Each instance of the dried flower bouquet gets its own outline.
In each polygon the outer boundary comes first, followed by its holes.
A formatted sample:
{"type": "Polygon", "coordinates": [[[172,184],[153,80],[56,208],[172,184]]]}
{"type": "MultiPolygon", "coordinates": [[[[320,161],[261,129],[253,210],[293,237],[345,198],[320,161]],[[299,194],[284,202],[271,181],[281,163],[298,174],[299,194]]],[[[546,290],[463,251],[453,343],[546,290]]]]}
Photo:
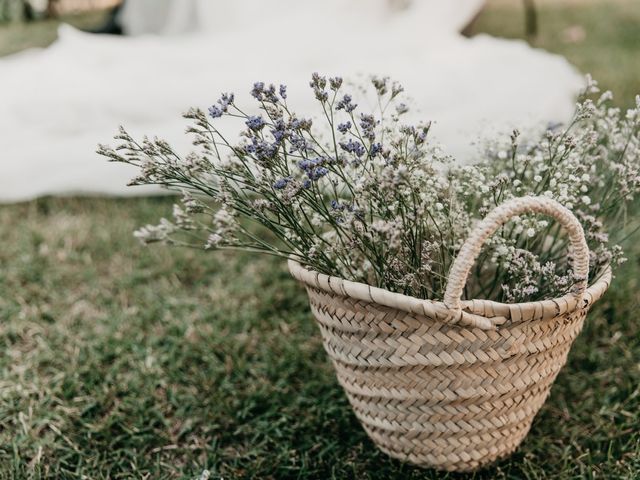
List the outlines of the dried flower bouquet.
{"type": "Polygon", "coordinates": [[[612,96],[607,92],[594,101],[586,97],[599,92],[590,81],[570,126],[550,126],[539,140],[522,140],[516,131],[506,144],[499,141],[486,145],[482,163],[459,167],[428,139],[430,124],[408,126],[401,120],[408,111],[401,86],[383,78],[371,80],[378,106],[375,112],[360,112],[354,96],[344,92],[342,79],[312,75],[311,86],[320,107],[322,126],[289,111],[286,88],[256,83],[252,91],[262,113],[245,114],[231,93],[223,95],[208,113],[193,109],[187,114],[198,151],[182,159],[166,142],[156,139],[137,142],[122,129],[119,148],[100,147],[100,152],[113,160],[133,164],[142,170],[132,184],[158,184],[183,191],[182,205],[174,205],[173,219],[143,228],[135,234],[145,242],[159,241],[208,249],[240,249],[288,257],[291,274],[305,286],[328,353],[358,419],[379,449],[398,459],[445,470],[470,472],[510,453],[522,442],[562,366],[591,306],[608,289],[612,268],[624,260],[621,248],[610,240],[607,231],[619,231],[626,209],[640,187],[640,105],[624,113],[607,105],[612,96]],[[240,142],[230,142],[215,124],[223,115],[244,123],[240,142]]]}
{"type": "MultiPolygon", "coordinates": [[[[132,164],[141,169],[132,185],[159,184],[183,193],[182,203],[174,206],[173,219],[142,228],[135,234],[144,242],[158,241],[213,250],[238,249],[295,258],[313,270],[423,299],[443,299],[448,271],[474,224],[493,208],[510,199],[534,194],[554,199],[575,213],[584,227],[591,254],[591,280],[601,273],[605,265],[615,266],[624,260],[622,248],[610,240],[608,232],[617,231],[640,185],[640,107],[624,112],[610,106],[611,92],[598,95],[597,84],[590,79],[569,126],[551,125],[539,138],[523,140],[516,130],[509,139],[486,143],[478,164],[459,166],[429,139],[430,123],[409,126],[402,121],[408,110],[402,87],[386,78],[372,78],[370,89],[376,99],[376,110],[362,112],[340,78],[326,78],[314,73],[310,85],[318,104],[319,120],[297,115],[289,109],[286,87],[256,83],[251,91],[261,113],[245,114],[232,94],[224,94],[207,112],[192,108],[187,114],[197,150],[182,158],[164,140],[143,138],[139,143],[121,128],[116,149],[100,145],[99,152],[114,161],[132,164]],[[243,123],[239,142],[226,138],[215,125],[220,117],[229,117],[243,123]]],[[[465,296],[512,302],[532,301],[567,294],[575,280],[565,253],[569,241],[558,225],[545,218],[519,215],[489,240],[467,286],[465,296]]]]}

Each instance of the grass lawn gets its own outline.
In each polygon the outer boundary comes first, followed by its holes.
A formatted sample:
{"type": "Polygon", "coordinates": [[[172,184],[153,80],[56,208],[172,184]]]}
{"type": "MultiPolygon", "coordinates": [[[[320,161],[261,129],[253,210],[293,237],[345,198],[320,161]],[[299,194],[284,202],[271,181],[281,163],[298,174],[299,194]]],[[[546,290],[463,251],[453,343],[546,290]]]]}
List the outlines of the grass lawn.
{"type": "MultiPolygon", "coordinates": [[[[0,24],[0,56],[6,55],[18,52],[27,48],[40,47],[44,47],[52,43],[57,37],[57,31],[60,21],[55,19],[50,19],[32,23],[21,23],[17,22],[6,24],[0,24]]],[[[95,29],[106,19],[104,10],[96,12],[71,15],[67,15],[62,18],[63,21],[77,28],[87,30],[95,29]]]]}
{"type": "MultiPolygon", "coordinates": [[[[143,248],[131,237],[135,227],[171,213],[171,198],[114,199],[50,198],[0,208],[0,480],[30,478],[147,478],[197,478],[205,468],[211,471],[211,478],[384,479],[474,478],[479,479],[640,479],[640,323],[638,319],[640,246],[628,245],[630,261],[620,271],[613,288],[592,313],[528,438],[514,456],[472,476],[448,475],[403,465],[378,452],[359,426],[333,374],[301,288],[289,276],[281,261],[240,254],[224,255],[159,247],[143,248]]],[[[632,92],[640,91],[638,59],[640,48],[640,13],[636,0],[608,2],[545,2],[541,6],[539,45],[567,55],[571,61],[623,95],[621,103],[629,104],[632,92]],[[579,22],[588,33],[583,43],[564,44],[559,32],[579,22]]],[[[474,30],[518,37],[524,28],[518,2],[494,1],[478,20],[474,30]]],[[[24,47],[32,36],[21,28],[0,29],[0,47],[4,53],[24,47]]],[[[50,34],[41,34],[35,42],[50,42],[50,34]]]]}
{"type": "MultiPolygon", "coordinates": [[[[533,0],[537,5],[539,30],[537,37],[530,40],[533,45],[564,56],[582,72],[589,73],[600,82],[601,88],[613,90],[619,106],[633,105],[635,96],[640,92],[640,0],[533,0]]],[[[525,31],[523,0],[488,0],[489,7],[481,14],[471,29],[471,34],[484,32],[508,38],[523,38],[525,31]]]]}

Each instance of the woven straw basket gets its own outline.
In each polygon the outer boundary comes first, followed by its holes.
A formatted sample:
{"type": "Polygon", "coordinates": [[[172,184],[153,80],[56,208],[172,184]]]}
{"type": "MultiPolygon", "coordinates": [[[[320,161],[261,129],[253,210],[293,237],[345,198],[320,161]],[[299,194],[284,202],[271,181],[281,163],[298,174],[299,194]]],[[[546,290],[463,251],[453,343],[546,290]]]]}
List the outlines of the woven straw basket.
{"type": "Polygon", "coordinates": [[[478,224],[461,250],[451,269],[444,300],[440,302],[418,299],[307,270],[294,260],[289,261],[290,273],[306,287],[312,311],[320,327],[324,344],[356,415],[375,444],[390,456],[422,466],[452,471],[472,471],[513,452],[528,433],[534,417],[544,402],[559,371],[565,363],[571,344],[582,328],[588,308],[605,293],[612,278],[608,268],[593,285],[587,288],[589,252],[581,225],[571,212],[555,201],[542,197],[522,197],[501,205],[478,224]],[[572,293],[556,299],[529,303],[505,304],[483,300],[460,301],[467,277],[486,239],[511,218],[526,213],[539,213],[556,219],[568,233],[573,269],[577,283],[572,293]]]}

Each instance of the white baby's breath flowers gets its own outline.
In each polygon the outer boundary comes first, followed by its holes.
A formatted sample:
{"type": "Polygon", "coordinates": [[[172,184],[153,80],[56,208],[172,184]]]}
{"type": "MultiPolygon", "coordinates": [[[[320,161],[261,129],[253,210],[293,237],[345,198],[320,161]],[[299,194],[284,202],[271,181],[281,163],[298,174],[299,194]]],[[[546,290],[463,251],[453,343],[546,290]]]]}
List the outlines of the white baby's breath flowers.
{"type": "Polygon", "coordinates": [[[205,250],[214,249],[220,247],[223,243],[224,239],[221,235],[217,233],[212,233],[214,234],[210,234],[205,245],[205,250]]]}
{"type": "Polygon", "coordinates": [[[175,225],[163,217],[158,225],[147,225],[139,229],[134,232],[134,237],[138,239],[145,244],[157,242],[170,242],[170,236],[178,230],[175,225]]]}

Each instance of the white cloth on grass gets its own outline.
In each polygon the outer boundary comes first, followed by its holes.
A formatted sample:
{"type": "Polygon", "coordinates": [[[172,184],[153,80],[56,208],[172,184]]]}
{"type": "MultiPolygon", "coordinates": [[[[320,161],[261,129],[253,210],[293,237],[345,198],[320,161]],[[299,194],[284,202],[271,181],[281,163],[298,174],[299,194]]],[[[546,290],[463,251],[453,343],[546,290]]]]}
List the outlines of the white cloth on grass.
{"type": "MultiPolygon", "coordinates": [[[[158,190],[125,186],[136,173],[131,166],[109,163],[94,153],[97,143],[109,143],[120,123],[134,135],[159,135],[186,152],[189,146],[181,113],[191,106],[209,107],[223,92],[234,91],[239,104],[253,104],[248,92],[255,80],[288,84],[291,108],[305,116],[317,108],[308,84],[311,72],[355,78],[363,74],[389,75],[401,82],[413,99],[413,117],[436,121],[433,134],[463,161],[474,161],[472,142],[489,129],[527,128],[547,122],[565,122],[572,112],[575,94],[582,84],[581,75],[562,57],[529,47],[525,42],[480,35],[469,40],[457,32],[478,12],[483,0],[414,0],[407,8],[391,7],[389,0],[185,0],[197,8],[198,26],[188,34],[121,37],[90,35],[63,25],[58,40],[47,49],[29,50],[0,60],[0,202],[18,201],[46,194],[89,194],[134,195],[158,190]]],[[[171,27],[176,32],[185,30],[189,16],[184,24],[171,27]]]]}

